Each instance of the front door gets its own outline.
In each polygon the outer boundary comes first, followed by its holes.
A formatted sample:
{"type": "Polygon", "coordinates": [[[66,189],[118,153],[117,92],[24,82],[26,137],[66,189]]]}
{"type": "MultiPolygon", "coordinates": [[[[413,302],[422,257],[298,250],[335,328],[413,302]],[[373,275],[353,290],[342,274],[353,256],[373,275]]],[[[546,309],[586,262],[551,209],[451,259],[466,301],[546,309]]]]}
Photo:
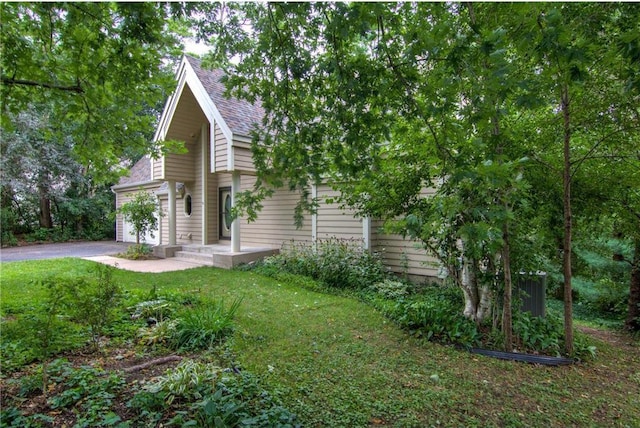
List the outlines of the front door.
{"type": "Polygon", "coordinates": [[[232,220],[231,211],[232,206],[231,201],[231,190],[230,186],[225,188],[219,188],[219,235],[220,239],[231,239],[231,224],[232,220]]]}

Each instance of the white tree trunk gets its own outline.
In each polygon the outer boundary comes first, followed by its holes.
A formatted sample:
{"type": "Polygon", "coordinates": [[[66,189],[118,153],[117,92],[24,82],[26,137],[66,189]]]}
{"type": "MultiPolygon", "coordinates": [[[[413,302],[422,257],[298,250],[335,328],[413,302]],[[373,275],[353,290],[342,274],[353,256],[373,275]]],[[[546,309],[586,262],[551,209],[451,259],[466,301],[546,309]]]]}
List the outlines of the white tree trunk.
{"type": "Polygon", "coordinates": [[[477,324],[481,323],[491,315],[491,289],[486,285],[480,285],[477,278],[475,264],[473,260],[464,259],[461,278],[461,284],[465,302],[465,306],[463,315],[472,320],[477,324]]]}

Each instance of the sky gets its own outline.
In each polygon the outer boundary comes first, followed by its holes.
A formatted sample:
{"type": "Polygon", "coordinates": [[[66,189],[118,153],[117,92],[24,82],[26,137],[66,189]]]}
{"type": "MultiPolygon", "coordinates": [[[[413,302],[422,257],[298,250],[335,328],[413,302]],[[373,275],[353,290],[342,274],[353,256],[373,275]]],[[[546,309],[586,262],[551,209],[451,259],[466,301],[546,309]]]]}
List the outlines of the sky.
{"type": "Polygon", "coordinates": [[[189,39],[184,39],[185,49],[185,53],[194,53],[200,55],[202,55],[208,51],[208,48],[205,44],[201,43],[196,43],[195,39],[187,38],[189,39]]]}

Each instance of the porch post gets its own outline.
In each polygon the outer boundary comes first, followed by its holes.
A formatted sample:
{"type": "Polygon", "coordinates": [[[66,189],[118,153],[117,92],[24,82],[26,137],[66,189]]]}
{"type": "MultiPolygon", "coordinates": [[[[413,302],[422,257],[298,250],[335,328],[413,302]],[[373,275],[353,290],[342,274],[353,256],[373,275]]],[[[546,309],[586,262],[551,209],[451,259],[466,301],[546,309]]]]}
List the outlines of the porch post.
{"type": "MultiPolygon", "coordinates": [[[[231,225],[231,248],[232,252],[240,252],[241,247],[240,234],[240,218],[235,218],[231,225]]],[[[236,194],[240,192],[241,178],[239,171],[234,171],[232,177],[232,182],[231,197],[232,207],[235,207],[237,202],[237,198],[236,194]]]]}
{"type": "MultiPolygon", "coordinates": [[[[311,238],[314,248],[315,248],[317,241],[317,231],[318,215],[316,210],[311,217],[311,238]]],[[[311,196],[314,201],[317,199],[318,191],[317,184],[312,184],[311,189],[311,196]]]]}
{"type": "Polygon", "coordinates": [[[162,234],[163,230],[162,221],[162,214],[161,216],[162,208],[162,204],[159,196],[156,197],[157,207],[157,211],[156,213],[158,221],[158,230],[157,232],[159,236],[158,237],[158,245],[163,245],[162,234]]]}
{"type": "Polygon", "coordinates": [[[169,214],[168,212],[169,220],[169,245],[176,245],[176,182],[172,180],[168,180],[168,206],[169,214]]]}
{"type": "Polygon", "coordinates": [[[202,180],[201,184],[202,192],[201,196],[202,204],[202,226],[201,230],[202,236],[202,245],[206,245],[208,242],[208,220],[209,216],[208,201],[208,171],[209,173],[207,152],[208,144],[208,123],[203,123],[201,127],[201,134],[200,138],[201,142],[201,170],[202,180]]]}
{"type": "Polygon", "coordinates": [[[362,218],[364,248],[367,250],[371,250],[372,246],[371,237],[371,217],[367,216],[362,218]]]}

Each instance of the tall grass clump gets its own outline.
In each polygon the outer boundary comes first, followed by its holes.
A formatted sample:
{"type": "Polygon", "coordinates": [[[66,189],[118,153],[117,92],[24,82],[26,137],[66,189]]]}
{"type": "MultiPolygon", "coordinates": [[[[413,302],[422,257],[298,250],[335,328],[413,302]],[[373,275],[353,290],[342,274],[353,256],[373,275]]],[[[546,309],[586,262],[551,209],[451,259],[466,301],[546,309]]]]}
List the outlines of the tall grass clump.
{"type": "Polygon", "coordinates": [[[237,299],[227,308],[223,301],[218,301],[191,309],[185,311],[178,316],[175,326],[175,330],[171,336],[170,341],[173,348],[181,350],[194,351],[199,350],[208,349],[221,342],[233,332],[234,323],[233,319],[241,303],[241,299],[237,299]]]}
{"type": "Polygon", "coordinates": [[[302,243],[293,243],[278,255],[266,259],[259,272],[271,276],[276,276],[283,271],[312,278],[331,288],[361,290],[385,280],[389,275],[388,271],[383,264],[379,254],[364,249],[360,241],[332,238],[324,240],[320,240],[313,245],[302,243]]]}

